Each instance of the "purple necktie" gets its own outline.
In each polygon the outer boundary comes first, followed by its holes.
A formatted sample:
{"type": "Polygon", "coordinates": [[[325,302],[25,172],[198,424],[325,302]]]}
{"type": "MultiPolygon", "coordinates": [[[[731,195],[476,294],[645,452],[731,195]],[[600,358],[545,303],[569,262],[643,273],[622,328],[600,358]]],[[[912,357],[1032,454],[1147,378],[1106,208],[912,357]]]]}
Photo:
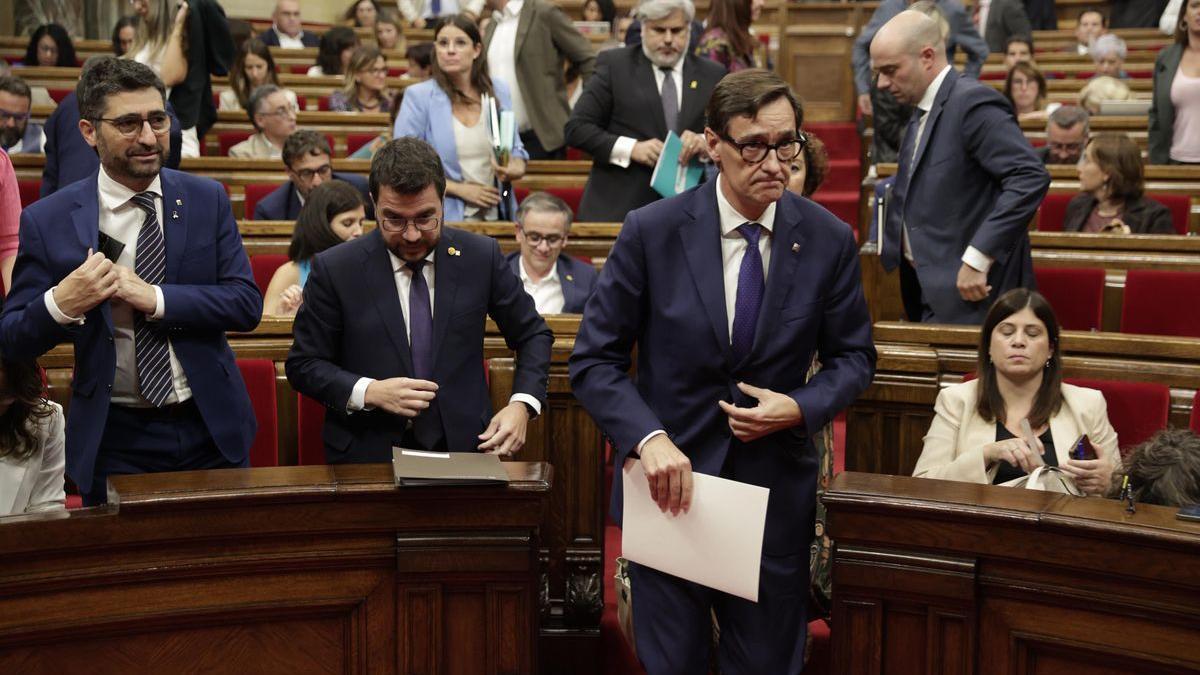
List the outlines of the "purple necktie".
{"type": "Polygon", "coordinates": [[[764,290],[764,275],[762,258],[758,246],[762,230],[758,223],[747,222],[738,227],[738,232],[747,240],[747,247],[740,266],[737,286],[734,319],[731,335],[731,344],[736,363],[740,363],[749,353],[753,344],[764,290]]]}
{"type": "MultiPolygon", "coordinates": [[[[413,365],[413,374],[416,379],[433,380],[432,338],[433,326],[429,288],[422,271],[426,260],[404,263],[412,272],[412,278],[409,294],[409,307],[408,320],[410,335],[410,348],[413,365]]],[[[443,437],[441,415],[435,398],[429,408],[413,419],[413,433],[419,443],[427,450],[438,448],[443,437]]]]}

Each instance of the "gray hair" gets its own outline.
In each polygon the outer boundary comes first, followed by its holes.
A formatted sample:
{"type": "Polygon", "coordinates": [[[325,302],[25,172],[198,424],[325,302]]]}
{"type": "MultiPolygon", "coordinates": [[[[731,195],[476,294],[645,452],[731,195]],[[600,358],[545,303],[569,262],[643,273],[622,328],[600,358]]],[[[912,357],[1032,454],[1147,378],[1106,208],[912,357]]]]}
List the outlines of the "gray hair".
{"type": "Polygon", "coordinates": [[[260,107],[264,100],[273,94],[282,90],[279,86],[272,84],[265,84],[257,87],[250,94],[247,104],[247,113],[256,130],[259,128],[255,119],[256,115],[260,113],[260,107]]]}
{"type": "Polygon", "coordinates": [[[538,191],[530,194],[523,200],[518,208],[515,219],[518,226],[523,226],[526,217],[530,212],[561,214],[564,218],[565,232],[569,233],[573,220],[573,212],[567,203],[559,197],[544,191],[538,191]]]}
{"type": "Polygon", "coordinates": [[[666,18],[677,11],[683,12],[689,24],[695,18],[695,8],[691,0],[644,0],[633,12],[635,17],[641,21],[658,21],[666,18]]]}
{"type": "Polygon", "coordinates": [[[1103,57],[1111,54],[1116,56],[1123,61],[1127,56],[1127,47],[1125,41],[1117,35],[1110,33],[1105,33],[1094,40],[1089,49],[1094,61],[1098,62],[1103,57]]]}
{"type": "Polygon", "coordinates": [[[1049,116],[1047,124],[1047,130],[1051,124],[1063,129],[1068,129],[1073,127],[1078,124],[1082,124],[1083,132],[1086,139],[1090,131],[1090,116],[1087,110],[1079,106],[1071,105],[1063,105],[1052,112],[1049,116]]]}

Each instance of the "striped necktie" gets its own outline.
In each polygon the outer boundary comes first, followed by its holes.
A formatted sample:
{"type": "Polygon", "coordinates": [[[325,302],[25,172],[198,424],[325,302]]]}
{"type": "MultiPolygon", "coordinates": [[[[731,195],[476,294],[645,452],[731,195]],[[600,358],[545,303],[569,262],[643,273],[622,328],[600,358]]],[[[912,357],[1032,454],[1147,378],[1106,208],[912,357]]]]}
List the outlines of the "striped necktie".
{"type": "MultiPolygon", "coordinates": [[[[136,368],[141,396],[157,407],[162,407],[173,390],[172,372],[170,367],[167,338],[157,325],[147,320],[143,313],[135,313],[134,339],[136,368]]],[[[152,285],[160,285],[165,279],[165,240],[158,221],[155,201],[156,195],[150,191],[135,194],[131,201],[146,213],[138,235],[134,269],[136,274],[145,282],[152,285]]]]}

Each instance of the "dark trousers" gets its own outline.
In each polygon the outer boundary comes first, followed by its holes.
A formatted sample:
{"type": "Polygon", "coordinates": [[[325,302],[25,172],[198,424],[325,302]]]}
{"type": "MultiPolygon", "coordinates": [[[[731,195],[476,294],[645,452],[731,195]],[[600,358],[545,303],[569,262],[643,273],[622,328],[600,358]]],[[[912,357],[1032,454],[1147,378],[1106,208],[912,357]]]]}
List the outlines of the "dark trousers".
{"type": "Polygon", "coordinates": [[[932,309],[923,301],[920,283],[915,270],[906,258],[902,257],[899,267],[901,294],[906,316],[909,321],[914,322],[925,321],[932,317],[932,309]]]}
{"type": "Polygon", "coordinates": [[[210,435],[197,407],[191,401],[161,409],[142,409],[111,405],[96,460],[91,489],[82,495],[85,507],[107,502],[107,480],[108,476],[222,468],[242,468],[248,466],[248,458],[240,463],[232,463],[221,454],[210,435]]]}
{"type": "Polygon", "coordinates": [[[808,569],[808,550],[795,555],[779,557],[762,555],[759,600],[755,603],[631,562],[629,566],[630,582],[633,594],[633,624],[638,657],[649,675],[709,673],[713,612],[720,629],[717,658],[721,675],[798,675],[803,670],[806,635],[809,576],[808,569]]]}
{"type": "Polygon", "coordinates": [[[566,158],[565,145],[554,149],[545,149],[533,129],[519,134],[523,145],[531,160],[561,160],[566,158]]]}

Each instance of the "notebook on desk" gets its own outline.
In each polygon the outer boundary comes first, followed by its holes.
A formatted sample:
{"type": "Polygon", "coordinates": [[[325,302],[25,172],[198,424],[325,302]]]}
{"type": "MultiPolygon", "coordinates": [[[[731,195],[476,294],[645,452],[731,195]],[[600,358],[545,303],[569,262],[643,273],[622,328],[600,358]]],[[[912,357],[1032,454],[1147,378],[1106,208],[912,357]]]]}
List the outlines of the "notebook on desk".
{"type": "Polygon", "coordinates": [[[473,452],[460,453],[434,452],[393,447],[393,468],[396,487],[476,485],[503,485],[509,482],[508,474],[497,455],[473,452]]]}

